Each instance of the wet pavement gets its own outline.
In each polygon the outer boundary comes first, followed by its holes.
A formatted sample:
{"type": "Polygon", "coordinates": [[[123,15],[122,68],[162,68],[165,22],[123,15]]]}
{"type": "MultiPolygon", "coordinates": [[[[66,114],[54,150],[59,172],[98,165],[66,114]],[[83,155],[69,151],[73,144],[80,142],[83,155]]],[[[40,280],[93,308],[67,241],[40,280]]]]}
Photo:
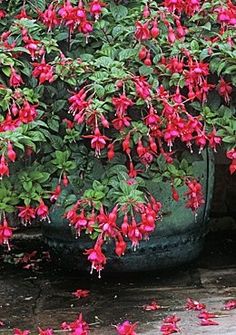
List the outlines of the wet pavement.
{"type": "Polygon", "coordinates": [[[180,334],[189,335],[213,334],[218,335],[236,335],[236,310],[227,311],[223,310],[225,300],[236,299],[236,236],[231,234],[221,235],[215,234],[207,237],[205,248],[199,260],[192,264],[164,273],[144,273],[114,276],[108,276],[104,274],[100,280],[94,275],[92,276],[78,273],[66,273],[58,269],[51,263],[41,259],[48,255],[39,251],[33,258],[37,261],[33,260],[15,265],[10,263],[17,263],[22,256],[19,249],[11,256],[5,257],[5,263],[1,263],[0,274],[0,320],[4,322],[5,326],[0,327],[0,334],[11,335],[13,328],[30,329],[33,334],[37,334],[37,327],[46,328],[50,327],[54,329],[56,334],[66,334],[60,331],[60,326],[63,321],[70,322],[76,319],[81,311],[84,318],[90,325],[92,335],[109,335],[116,334],[115,325],[127,320],[134,322],[138,321],[137,333],[141,335],[161,335],[160,328],[164,317],[174,313],[182,319],[179,323],[180,334]],[[219,317],[215,320],[220,324],[217,326],[200,326],[200,321],[197,317],[198,311],[186,311],[184,307],[188,296],[207,305],[208,311],[216,313],[219,317]],[[162,307],[157,311],[145,311],[143,306],[154,300],[162,307]],[[85,289],[90,291],[90,295],[85,298],[77,299],[72,293],[78,289],[85,289]],[[24,269],[25,264],[30,269],[24,269]],[[36,270],[30,268],[36,266],[36,270]]]}

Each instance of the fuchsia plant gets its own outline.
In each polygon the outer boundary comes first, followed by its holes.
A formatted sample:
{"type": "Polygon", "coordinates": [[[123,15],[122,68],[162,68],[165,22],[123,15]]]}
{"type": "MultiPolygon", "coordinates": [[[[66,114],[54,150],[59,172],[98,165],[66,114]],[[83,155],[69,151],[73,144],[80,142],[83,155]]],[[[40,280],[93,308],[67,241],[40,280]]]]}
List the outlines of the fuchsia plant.
{"type": "Polygon", "coordinates": [[[185,184],[187,206],[195,212],[204,202],[201,181],[194,178],[190,162],[181,156],[181,152],[201,152],[207,147],[216,151],[220,144],[224,144],[230,161],[230,174],[236,173],[236,153],[235,86],[236,82],[235,45],[236,7],[230,0],[152,1],[110,1],[90,0],[20,1],[1,3],[0,20],[0,175],[1,179],[0,192],[0,244],[8,244],[12,236],[11,217],[16,212],[24,226],[37,219],[45,220],[49,218],[50,202],[65,207],[65,216],[78,237],[85,232],[95,241],[94,246],[85,252],[94,270],[100,272],[107,262],[103,247],[107,240],[113,240],[116,255],[123,256],[129,240],[135,248],[154,231],[157,221],[161,216],[161,204],[149,192],[146,181],[170,181],[173,200],[178,201],[181,195],[177,189],[185,184]]]}

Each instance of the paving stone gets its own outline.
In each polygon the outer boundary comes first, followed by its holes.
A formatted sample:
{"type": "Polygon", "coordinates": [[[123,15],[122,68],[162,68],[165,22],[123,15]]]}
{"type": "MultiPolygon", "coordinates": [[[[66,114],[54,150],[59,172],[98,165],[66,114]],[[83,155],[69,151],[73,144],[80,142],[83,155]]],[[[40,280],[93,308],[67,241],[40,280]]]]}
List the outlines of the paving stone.
{"type": "Polygon", "coordinates": [[[234,264],[232,258],[230,264],[219,262],[218,256],[211,259],[208,267],[205,259],[204,264],[200,261],[190,267],[186,267],[166,273],[126,275],[122,275],[110,277],[105,275],[101,281],[95,277],[72,273],[64,273],[47,267],[35,272],[5,267],[0,271],[0,320],[5,321],[5,328],[0,328],[0,335],[12,335],[12,329],[16,327],[23,329],[30,329],[33,335],[37,335],[37,326],[44,328],[52,327],[56,330],[55,334],[66,334],[60,331],[60,325],[63,321],[70,322],[76,319],[79,313],[82,312],[85,320],[91,325],[91,335],[116,335],[115,325],[126,320],[133,322],[138,321],[138,335],[159,335],[163,317],[173,313],[181,317],[180,328],[180,334],[185,335],[236,335],[236,310],[228,311],[223,311],[223,303],[229,299],[236,298],[236,257],[234,264]],[[188,297],[198,300],[206,304],[209,311],[220,315],[217,319],[219,326],[204,327],[199,325],[198,312],[185,310],[184,306],[188,297]],[[77,299],[71,294],[78,288],[90,290],[90,295],[83,299],[77,299]],[[163,307],[156,311],[145,311],[142,306],[149,303],[154,299],[163,307]]]}

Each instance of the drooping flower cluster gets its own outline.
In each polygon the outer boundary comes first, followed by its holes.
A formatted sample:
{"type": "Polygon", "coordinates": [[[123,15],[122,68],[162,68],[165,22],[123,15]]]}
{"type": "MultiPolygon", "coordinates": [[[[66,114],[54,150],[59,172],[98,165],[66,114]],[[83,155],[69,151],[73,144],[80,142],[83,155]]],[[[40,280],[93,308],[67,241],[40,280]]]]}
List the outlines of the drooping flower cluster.
{"type": "Polygon", "coordinates": [[[91,273],[94,269],[98,271],[100,277],[100,272],[106,263],[106,257],[102,249],[104,244],[107,239],[113,239],[115,244],[115,253],[120,257],[125,253],[127,246],[126,238],[131,242],[134,249],[138,246],[140,241],[148,237],[155,229],[155,223],[157,219],[162,205],[151,196],[149,203],[134,203],[133,210],[134,215],[129,218],[126,206],[119,207],[117,204],[112,210],[107,212],[102,205],[98,213],[89,200],[79,200],[65,215],[76,232],[77,236],[80,236],[81,232],[85,231],[90,234],[94,233],[98,228],[100,232],[93,248],[86,250],[85,254],[88,256],[88,259],[91,263],[91,273]],[[118,211],[124,212],[121,226],[118,222],[118,211]]]}

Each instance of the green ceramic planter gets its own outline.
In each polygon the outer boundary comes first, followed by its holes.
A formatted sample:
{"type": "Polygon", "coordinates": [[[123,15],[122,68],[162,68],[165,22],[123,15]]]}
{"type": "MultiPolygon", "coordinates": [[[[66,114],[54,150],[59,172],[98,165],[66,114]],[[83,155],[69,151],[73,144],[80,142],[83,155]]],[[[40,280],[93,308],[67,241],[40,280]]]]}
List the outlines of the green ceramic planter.
{"type": "MultiPolygon", "coordinates": [[[[171,191],[169,183],[160,183],[156,184],[150,181],[149,189],[156,198],[162,202],[163,206],[163,220],[159,222],[155,231],[150,237],[149,241],[141,241],[139,248],[134,252],[130,245],[125,256],[119,258],[114,253],[114,245],[106,244],[106,254],[108,257],[108,262],[105,271],[127,272],[157,270],[175,267],[181,264],[189,262],[197,258],[202,249],[205,235],[207,230],[207,224],[213,190],[214,178],[214,161],[212,152],[206,150],[201,155],[197,155],[190,157],[194,160],[193,167],[195,175],[202,183],[205,197],[205,203],[198,211],[196,216],[191,210],[186,208],[184,198],[178,202],[173,201],[171,195],[171,191]]],[[[54,207],[51,213],[51,223],[43,223],[43,235],[47,243],[53,250],[63,265],[71,269],[90,270],[90,265],[83,253],[84,249],[90,248],[92,244],[91,240],[84,238],[75,239],[67,222],[62,217],[63,212],[60,208],[54,207]]],[[[180,192],[184,193],[187,189],[183,188],[180,192]]]]}

